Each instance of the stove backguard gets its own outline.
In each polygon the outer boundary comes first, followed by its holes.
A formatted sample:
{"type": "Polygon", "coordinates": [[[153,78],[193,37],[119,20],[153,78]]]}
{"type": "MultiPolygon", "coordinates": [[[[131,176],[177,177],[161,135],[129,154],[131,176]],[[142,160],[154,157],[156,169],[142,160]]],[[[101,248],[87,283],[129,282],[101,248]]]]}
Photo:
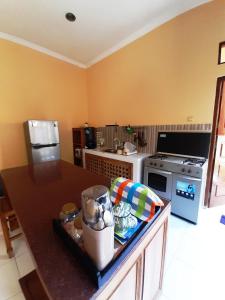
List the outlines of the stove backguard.
{"type": "Polygon", "coordinates": [[[210,140],[211,133],[207,132],[159,132],[158,135],[157,148],[157,152],[174,154],[191,156],[196,157],[200,157],[207,158],[208,156],[210,140]]]}

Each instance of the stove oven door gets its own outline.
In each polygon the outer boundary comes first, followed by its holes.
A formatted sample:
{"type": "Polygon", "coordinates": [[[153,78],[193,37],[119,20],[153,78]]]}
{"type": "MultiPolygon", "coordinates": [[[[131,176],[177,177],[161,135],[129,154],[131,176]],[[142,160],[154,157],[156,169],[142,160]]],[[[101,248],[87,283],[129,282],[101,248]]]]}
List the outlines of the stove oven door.
{"type": "Polygon", "coordinates": [[[197,178],[177,174],[173,174],[172,200],[171,203],[171,212],[176,215],[186,219],[196,224],[198,219],[198,215],[200,203],[200,199],[201,185],[202,180],[197,178]]]}
{"type": "Polygon", "coordinates": [[[158,196],[166,199],[171,200],[172,182],[172,173],[167,171],[162,170],[149,167],[145,167],[144,170],[144,184],[150,187],[158,196]]]}

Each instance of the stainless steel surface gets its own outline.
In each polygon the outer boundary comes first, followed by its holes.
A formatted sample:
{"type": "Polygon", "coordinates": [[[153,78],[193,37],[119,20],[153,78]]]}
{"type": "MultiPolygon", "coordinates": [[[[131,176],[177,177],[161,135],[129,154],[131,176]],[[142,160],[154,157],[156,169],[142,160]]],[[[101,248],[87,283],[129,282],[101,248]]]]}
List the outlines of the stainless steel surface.
{"type": "Polygon", "coordinates": [[[198,219],[199,205],[200,207],[202,188],[202,180],[196,178],[183,176],[178,174],[173,174],[172,198],[171,205],[171,212],[174,214],[184,218],[194,223],[197,223],[198,219]],[[194,197],[193,199],[187,198],[183,195],[178,195],[177,190],[177,182],[182,182],[194,187],[195,189],[194,197]]]}
{"type": "Polygon", "coordinates": [[[30,142],[33,145],[41,145],[58,144],[59,142],[58,123],[58,121],[50,121],[32,120],[28,120],[28,128],[29,132],[30,142]]]}
{"type": "Polygon", "coordinates": [[[199,178],[203,177],[202,176],[204,163],[202,167],[198,164],[188,165],[186,161],[187,157],[166,156],[164,157],[166,158],[154,158],[154,156],[152,157],[148,157],[145,161],[145,166],[151,167],[153,168],[160,169],[177,173],[190,175],[199,178]]]}
{"type": "Polygon", "coordinates": [[[37,163],[47,161],[56,160],[60,159],[60,149],[59,138],[58,125],[58,121],[52,121],[32,120],[28,120],[25,124],[25,132],[27,148],[28,155],[28,159],[30,163],[37,163]]]}
{"type": "Polygon", "coordinates": [[[60,145],[58,144],[51,146],[45,146],[38,148],[31,147],[32,158],[32,162],[34,163],[38,163],[40,162],[56,160],[60,159],[60,145]]]}
{"type": "Polygon", "coordinates": [[[207,163],[206,159],[182,157],[173,155],[165,155],[157,153],[156,155],[146,158],[144,162],[144,184],[148,185],[156,194],[171,201],[171,212],[192,222],[197,224],[199,208],[204,196],[204,191],[206,179],[207,163]],[[188,191],[189,187],[193,189],[193,192],[189,193],[188,191]]]}

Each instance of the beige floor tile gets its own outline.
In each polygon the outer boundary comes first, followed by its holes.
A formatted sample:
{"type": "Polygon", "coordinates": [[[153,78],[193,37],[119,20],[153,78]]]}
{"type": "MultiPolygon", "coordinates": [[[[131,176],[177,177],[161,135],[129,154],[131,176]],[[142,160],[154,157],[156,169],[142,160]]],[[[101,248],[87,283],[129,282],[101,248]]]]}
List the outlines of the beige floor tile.
{"type": "Polygon", "coordinates": [[[12,241],[12,243],[14,251],[16,257],[22,255],[24,253],[29,251],[29,249],[23,235],[21,237],[12,241]]]}
{"type": "Polygon", "coordinates": [[[19,293],[21,290],[18,280],[19,279],[19,275],[17,267],[15,261],[15,259],[11,259],[8,263],[1,266],[0,269],[0,300],[5,300],[19,293]]]}
{"type": "Polygon", "coordinates": [[[166,264],[163,291],[163,295],[170,300],[217,300],[224,299],[225,292],[223,271],[225,268],[224,252],[225,246],[225,226],[219,222],[221,215],[224,211],[223,207],[212,209],[201,209],[200,216],[198,225],[192,225],[186,221],[186,226],[181,219],[171,216],[169,223],[169,233],[168,238],[169,250],[167,254],[170,261],[166,264]]]}
{"type": "Polygon", "coordinates": [[[6,251],[5,242],[3,236],[4,235],[0,235],[0,267],[7,263],[11,261],[11,258],[10,260],[6,251]]]}
{"type": "Polygon", "coordinates": [[[212,290],[208,289],[207,294],[205,291],[208,287],[204,285],[205,280],[207,275],[203,272],[199,272],[194,269],[184,262],[175,258],[172,263],[170,268],[165,272],[165,275],[163,289],[163,294],[170,300],[199,300],[203,299],[205,300],[220,299],[218,298],[212,298],[213,295],[212,290]]]}
{"type": "Polygon", "coordinates": [[[19,272],[19,274],[20,278],[24,276],[34,270],[35,268],[33,261],[29,252],[26,252],[21,255],[16,257],[16,262],[19,272]]]}
{"type": "Polygon", "coordinates": [[[170,215],[169,221],[168,232],[167,249],[167,253],[171,254],[169,255],[174,255],[174,253],[175,253],[182,242],[183,239],[187,232],[187,229],[191,226],[195,226],[183,220],[172,215],[170,215]]]}
{"type": "Polygon", "coordinates": [[[22,292],[20,293],[19,293],[14,296],[7,299],[8,300],[25,300],[25,298],[22,292]]]}
{"type": "Polygon", "coordinates": [[[160,293],[158,297],[157,296],[156,300],[170,300],[170,299],[166,297],[163,293],[160,293]]]}

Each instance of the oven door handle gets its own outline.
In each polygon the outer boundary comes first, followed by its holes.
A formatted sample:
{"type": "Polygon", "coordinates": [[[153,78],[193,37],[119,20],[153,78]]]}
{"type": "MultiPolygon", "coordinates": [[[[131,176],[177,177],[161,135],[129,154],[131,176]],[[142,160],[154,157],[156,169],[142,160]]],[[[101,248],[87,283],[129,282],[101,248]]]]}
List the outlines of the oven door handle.
{"type": "Polygon", "coordinates": [[[200,183],[201,179],[192,177],[184,176],[181,177],[181,178],[192,181],[199,181],[200,183]]]}
{"type": "Polygon", "coordinates": [[[154,173],[161,174],[173,175],[172,174],[172,172],[170,172],[162,170],[156,170],[158,171],[154,173]]]}

